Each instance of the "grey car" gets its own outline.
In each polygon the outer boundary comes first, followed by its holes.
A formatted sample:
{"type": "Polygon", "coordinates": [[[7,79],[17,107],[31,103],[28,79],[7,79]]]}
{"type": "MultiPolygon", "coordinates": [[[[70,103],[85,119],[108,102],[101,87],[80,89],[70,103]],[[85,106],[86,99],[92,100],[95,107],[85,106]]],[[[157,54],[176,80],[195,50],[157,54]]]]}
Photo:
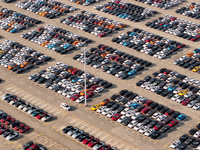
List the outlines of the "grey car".
{"type": "Polygon", "coordinates": [[[67,135],[71,135],[70,136],[75,133],[75,132],[79,130],[78,128],[74,128],[70,130],[67,134],[67,135]]]}
{"type": "Polygon", "coordinates": [[[72,136],[74,138],[76,138],[85,132],[83,130],[79,130],[75,132],[74,132],[72,136]]]}
{"type": "Polygon", "coordinates": [[[93,148],[93,150],[98,150],[105,145],[105,142],[101,141],[100,142],[96,144],[93,148]]]}

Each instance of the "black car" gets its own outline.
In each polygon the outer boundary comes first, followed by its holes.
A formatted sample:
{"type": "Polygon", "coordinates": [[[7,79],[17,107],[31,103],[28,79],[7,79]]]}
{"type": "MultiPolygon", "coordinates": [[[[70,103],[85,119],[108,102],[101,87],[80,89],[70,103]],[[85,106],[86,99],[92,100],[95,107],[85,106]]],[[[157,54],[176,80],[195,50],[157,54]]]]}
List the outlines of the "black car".
{"type": "Polygon", "coordinates": [[[187,144],[183,143],[182,143],[176,147],[176,150],[185,150],[187,148],[187,144]]]}
{"type": "Polygon", "coordinates": [[[171,117],[176,118],[180,113],[181,112],[175,111],[171,116],[171,117]]]}
{"type": "Polygon", "coordinates": [[[154,131],[150,136],[150,138],[154,139],[158,138],[161,134],[159,131],[154,131]]]}
{"type": "Polygon", "coordinates": [[[186,139],[185,144],[190,145],[196,138],[192,136],[190,136],[190,137],[186,139]]]}
{"type": "Polygon", "coordinates": [[[161,133],[164,133],[170,129],[169,125],[164,125],[163,127],[159,129],[160,134],[161,133]]]}
{"type": "Polygon", "coordinates": [[[180,141],[181,142],[185,142],[189,137],[189,135],[187,134],[182,135],[179,139],[180,141]]]}
{"type": "Polygon", "coordinates": [[[164,106],[161,104],[160,104],[156,106],[155,109],[155,110],[160,111],[164,106]]]}
{"type": "Polygon", "coordinates": [[[149,116],[151,116],[157,111],[155,109],[151,109],[151,110],[147,112],[148,117],[149,116]]]}
{"type": "Polygon", "coordinates": [[[132,119],[128,117],[128,119],[127,117],[124,121],[123,119],[122,123],[125,127],[126,126],[130,123],[133,119],[132,119]]]}
{"type": "Polygon", "coordinates": [[[197,148],[198,146],[199,144],[200,146],[200,139],[195,139],[191,144],[190,146],[193,148],[197,148]]]}
{"type": "Polygon", "coordinates": [[[136,85],[136,86],[140,86],[146,81],[143,80],[141,80],[137,82],[136,85]]]}
{"type": "Polygon", "coordinates": [[[66,133],[72,129],[73,129],[73,126],[69,126],[65,127],[62,131],[64,133],[66,133]]]}
{"type": "Polygon", "coordinates": [[[89,135],[88,133],[84,133],[80,135],[77,139],[80,143],[82,141],[86,138],[90,136],[89,135]]]}
{"type": "Polygon", "coordinates": [[[145,126],[149,124],[153,119],[151,118],[146,118],[146,119],[142,121],[142,124],[145,126]]]}
{"type": "Polygon", "coordinates": [[[153,127],[159,122],[156,120],[152,120],[148,125],[148,127],[152,128],[153,127]]]}
{"type": "Polygon", "coordinates": [[[113,100],[114,100],[118,97],[120,96],[117,94],[115,94],[111,96],[110,99],[113,100]]]}
{"type": "Polygon", "coordinates": [[[195,128],[194,128],[190,130],[189,133],[190,135],[194,135],[198,130],[195,128]]]}

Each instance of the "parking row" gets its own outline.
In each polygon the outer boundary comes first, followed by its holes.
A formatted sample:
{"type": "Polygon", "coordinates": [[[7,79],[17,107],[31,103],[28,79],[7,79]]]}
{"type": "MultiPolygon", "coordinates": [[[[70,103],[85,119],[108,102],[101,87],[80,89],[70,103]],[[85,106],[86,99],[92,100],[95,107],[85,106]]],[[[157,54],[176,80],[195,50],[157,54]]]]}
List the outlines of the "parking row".
{"type": "Polygon", "coordinates": [[[156,35],[147,31],[142,30],[137,28],[135,28],[131,31],[129,31],[124,34],[119,35],[118,37],[114,37],[112,40],[112,42],[131,48],[135,50],[155,57],[161,59],[163,59],[172,54],[175,52],[179,51],[179,49],[185,47],[185,44],[177,42],[178,41],[171,40],[158,35],[156,35]]]}
{"type": "Polygon", "coordinates": [[[121,23],[117,21],[100,16],[96,14],[85,11],[81,11],[81,13],[77,13],[73,16],[70,16],[66,18],[60,20],[60,22],[67,25],[92,34],[97,36],[102,37],[107,36],[105,35],[109,34],[113,33],[122,28],[126,27],[126,24],[121,23]]]}
{"type": "Polygon", "coordinates": [[[79,69],[64,63],[58,63],[54,66],[51,66],[46,69],[48,70],[43,70],[38,73],[39,74],[34,74],[29,77],[29,79],[40,84],[46,82],[45,87],[50,89],[70,99],[79,103],[83,102],[85,98],[85,93],[87,98],[89,98],[96,94],[97,94],[108,88],[112,86],[112,83],[111,83],[100,78],[90,74],[91,73],[85,73],[79,69]],[[84,88],[85,82],[84,80],[86,75],[86,92],[84,88]]]}
{"type": "Polygon", "coordinates": [[[182,105],[186,106],[186,104],[189,108],[193,108],[195,110],[199,110],[200,108],[200,81],[186,76],[178,73],[169,69],[163,68],[161,68],[159,72],[154,72],[151,76],[147,76],[142,80],[141,80],[135,84],[140,87],[150,91],[167,98],[182,104],[182,105]]]}
{"type": "Polygon", "coordinates": [[[92,48],[85,54],[86,56],[84,57],[84,53],[79,54],[74,56],[73,59],[76,60],[77,60],[82,63],[86,62],[86,64],[97,69],[100,68],[102,68],[104,72],[105,72],[121,79],[125,79],[133,75],[137,74],[137,72],[142,71],[145,67],[149,67],[152,63],[148,61],[141,59],[129,54],[125,53],[121,51],[105,45],[104,44],[100,44],[96,47],[92,48]]]}
{"type": "Polygon", "coordinates": [[[185,1],[183,0],[170,0],[166,1],[160,0],[136,0],[134,1],[138,1],[152,6],[164,9],[164,10],[167,9],[168,9],[177,5],[181,4],[181,3],[185,1]]]}
{"type": "Polygon", "coordinates": [[[92,111],[96,111],[96,112],[122,124],[122,125],[127,126],[145,135],[154,139],[158,138],[160,135],[165,133],[173,127],[186,118],[186,115],[162,105],[147,98],[139,95],[138,94],[128,90],[124,89],[125,90],[122,90],[117,94],[112,95],[109,99],[104,100],[99,104],[94,105],[91,109],[92,111]]]}
{"type": "Polygon", "coordinates": [[[130,3],[124,2],[126,1],[118,0],[112,0],[114,1],[109,1],[106,3],[93,7],[97,10],[113,15],[123,19],[126,19],[131,21],[138,22],[143,20],[147,18],[153,16],[151,15],[157,14],[157,11],[154,11],[150,9],[143,7],[130,3]]]}
{"type": "Polygon", "coordinates": [[[117,148],[113,147],[112,147],[104,142],[105,141],[100,141],[99,139],[94,137],[95,136],[90,135],[82,130],[80,130],[80,129],[73,126],[68,126],[63,129],[62,130],[63,133],[68,135],[77,140],[80,142],[81,142],[86,145],[90,148],[94,149],[95,150],[117,150],[117,148]]]}
{"type": "Polygon", "coordinates": [[[21,73],[25,71],[35,67],[35,66],[40,65],[52,59],[48,56],[36,51],[37,50],[32,49],[14,41],[10,40],[6,40],[2,43],[0,43],[1,54],[0,55],[0,63],[2,67],[9,69],[7,70],[11,70],[16,73],[21,73]]]}
{"type": "Polygon", "coordinates": [[[183,150],[189,147],[192,148],[196,149],[195,148],[197,149],[195,150],[200,150],[200,138],[199,140],[200,136],[200,123],[196,125],[196,128],[191,128],[193,129],[189,130],[188,134],[184,134],[177,140],[170,145],[170,148],[174,149],[176,149],[174,148],[183,150]]]}
{"type": "Polygon", "coordinates": [[[80,5],[87,6],[88,6],[101,0],[69,0],[69,1],[80,5]]]}
{"type": "Polygon", "coordinates": [[[11,33],[15,33],[19,31],[19,30],[23,30],[27,28],[27,27],[31,27],[35,25],[36,24],[42,23],[41,22],[41,21],[34,18],[29,17],[21,13],[19,13],[15,11],[5,8],[2,8],[0,11],[0,19],[1,17],[0,24],[0,28],[6,31],[11,33]]]}
{"type": "Polygon", "coordinates": [[[190,52],[186,54],[188,55],[181,56],[179,59],[175,60],[173,64],[174,64],[186,69],[191,70],[194,72],[196,72],[200,74],[200,48],[197,48],[192,51],[194,52],[190,52]]]}
{"type": "Polygon", "coordinates": [[[1,120],[0,129],[0,133],[6,140],[11,141],[9,140],[13,140],[20,135],[19,134],[19,133],[23,134],[29,131],[31,128],[24,123],[21,122],[12,117],[6,113],[2,111],[0,111],[0,122],[1,120]]]}
{"type": "Polygon", "coordinates": [[[50,120],[54,117],[53,116],[42,109],[38,108],[38,107],[31,104],[32,103],[27,102],[24,100],[23,100],[15,95],[9,94],[7,94],[3,96],[2,99],[8,103],[14,106],[18,109],[36,118],[37,119],[45,122],[50,120]]]}
{"type": "Polygon", "coordinates": [[[23,145],[23,150],[33,150],[31,149],[36,150],[47,150],[47,148],[46,148],[41,144],[36,143],[32,141],[30,141],[26,143],[23,145]]]}
{"type": "Polygon", "coordinates": [[[199,19],[200,21],[200,4],[196,3],[192,3],[187,5],[186,6],[176,10],[176,13],[182,14],[182,15],[197,19],[199,19]]]}
{"type": "Polygon", "coordinates": [[[153,28],[170,34],[176,36],[192,41],[197,41],[200,37],[200,24],[197,24],[193,22],[187,21],[183,19],[178,18],[170,15],[164,15],[163,17],[159,17],[159,18],[154,20],[150,22],[147,22],[146,25],[147,26],[151,28],[153,28]]]}
{"type": "Polygon", "coordinates": [[[93,41],[89,39],[78,35],[64,29],[51,25],[46,25],[46,26],[38,28],[38,30],[33,30],[28,33],[25,33],[20,36],[25,39],[26,39],[35,43],[42,46],[61,54],[67,53],[73,50],[77,49],[77,47],[82,47],[92,42],[93,41]]]}
{"type": "Polygon", "coordinates": [[[76,8],[66,4],[56,1],[47,0],[45,1],[39,1],[39,2],[36,0],[30,0],[26,1],[20,2],[14,5],[20,8],[24,9],[37,14],[40,16],[45,17],[51,19],[55,18],[64,14],[66,14],[75,10],[76,10],[76,8]]]}

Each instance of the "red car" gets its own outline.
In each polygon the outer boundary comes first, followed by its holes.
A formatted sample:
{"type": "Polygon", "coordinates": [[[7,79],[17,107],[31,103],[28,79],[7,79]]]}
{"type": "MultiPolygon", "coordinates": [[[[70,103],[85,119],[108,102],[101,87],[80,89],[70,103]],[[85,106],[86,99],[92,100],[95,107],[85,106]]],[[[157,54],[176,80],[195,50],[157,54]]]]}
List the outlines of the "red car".
{"type": "Polygon", "coordinates": [[[92,139],[88,144],[87,143],[88,147],[92,147],[98,143],[99,141],[99,139],[95,138],[96,139],[92,139]]]}
{"type": "Polygon", "coordinates": [[[41,119],[43,117],[47,115],[47,112],[43,112],[39,113],[36,117],[37,119],[41,119]]]}
{"type": "Polygon", "coordinates": [[[145,106],[149,106],[154,102],[152,100],[148,100],[144,103],[145,106]]]}
{"type": "Polygon", "coordinates": [[[80,70],[76,69],[75,68],[72,72],[71,70],[71,74],[75,74],[74,75],[78,73],[80,70]]]}
{"type": "Polygon", "coordinates": [[[95,138],[92,136],[88,136],[90,137],[87,137],[81,142],[86,145],[87,144],[92,140],[95,138]]]}
{"type": "Polygon", "coordinates": [[[8,120],[11,119],[11,116],[7,116],[3,118],[0,120],[2,123],[3,123],[8,120]]]}
{"type": "Polygon", "coordinates": [[[105,146],[104,144],[104,146],[99,149],[101,150],[110,150],[111,146],[106,144],[105,146]]]}
{"type": "Polygon", "coordinates": [[[173,114],[175,111],[176,110],[170,109],[166,111],[165,114],[165,115],[169,116],[173,114]]]}
{"type": "Polygon", "coordinates": [[[164,71],[164,74],[168,75],[172,70],[168,69],[164,71]]]}
{"type": "Polygon", "coordinates": [[[0,129],[0,134],[2,134],[9,129],[8,127],[4,127],[0,129]]]}
{"type": "Polygon", "coordinates": [[[122,59],[121,57],[117,57],[113,60],[116,62],[117,62],[122,59]]]}
{"type": "Polygon", "coordinates": [[[118,56],[112,56],[108,59],[113,60],[118,56]]]}
{"type": "Polygon", "coordinates": [[[25,126],[19,129],[20,134],[21,133],[23,133],[31,129],[30,128],[29,126],[25,126]]]}
{"type": "Polygon", "coordinates": [[[185,99],[182,103],[182,105],[186,106],[187,104],[191,102],[191,99],[185,99]]]}
{"type": "Polygon", "coordinates": [[[89,98],[93,96],[94,94],[94,93],[90,91],[86,93],[86,98],[89,98]]]}
{"type": "Polygon", "coordinates": [[[99,85],[94,85],[89,89],[93,91],[95,90],[95,89],[99,87],[99,85]]]}
{"type": "Polygon", "coordinates": [[[18,131],[20,129],[26,126],[25,125],[24,123],[20,123],[20,124],[14,127],[14,129],[18,131]]]}
{"type": "Polygon", "coordinates": [[[16,121],[16,119],[12,118],[8,120],[4,123],[7,125],[11,125],[10,124],[16,121]]]}
{"type": "Polygon", "coordinates": [[[104,45],[99,49],[103,50],[109,46],[107,46],[104,45]]]}
{"type": "Polygon", "coordinates": [[[165,124],[160,122],[156,124],[153,128],[154,129],[157,131],[158,130],[163,126],[165,126],[163,125],[165,124]]]}
{"type": "Polygon", "coordinates": [[[198,40],[198,37],[196,36],[193,37],[189,40],[194,41],[198,40]]]}
{"type": "Polygon", "coordinates": [[[123,115],[119,113],[116,114],[114,114],[111,119],[114,121],[115,121],[121,117],[123,115]]]}
{"type": "Polygon", "coordinates": [[[179,121],[175,119],[176,120],[172,120],[168,125],[171,127],[175,127],[174,126],[179,123],[179,121]]]}
{"type": "Polygon", "coordinates": [[[142,109],[141,112],[141,113],[145,114],[152,109],[150,107],[146,107],[142,109]]]}
{"type": "Polygon", "coordinates": [[[186,45],[184,44],[180,44],[176,47],[181,48],[182,48],[186,45]]]}
{"type": "Polygon", "coordinates": [[[38,145],[35,144],[31,146],[26,150],[36,150],[40,147],[38,145]]]}
{"type": "Polygon", "coordinates": [[[105,32],[101,32],[99,35],[99,37],[103,37],[104,36],[108,34],[105,32]]]}
{"type": "Polygon", "coordinates": [[[74,101],[80,97],[80,94],[76,94],[70,97],[72,98],[69,98],[73,101],[74,101]]]}

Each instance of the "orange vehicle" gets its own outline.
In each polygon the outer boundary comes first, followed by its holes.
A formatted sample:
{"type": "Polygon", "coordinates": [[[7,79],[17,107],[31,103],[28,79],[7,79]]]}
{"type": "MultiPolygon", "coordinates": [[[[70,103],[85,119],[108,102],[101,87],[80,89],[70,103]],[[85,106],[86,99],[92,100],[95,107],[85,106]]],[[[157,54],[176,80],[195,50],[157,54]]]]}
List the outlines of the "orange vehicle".
{"type": "Polygon", "coordinates": [[[25,62],[21,64],[20,67],[22,68],[26,67],[29,63],[27,62],[25,62]]]}
{"type": "Polygon", "coordinates": [[[2,12],[0,12],[0,16],[1,16],[5,13],[2,12]]]}
{"type": "Polygon", "coordinates": [[[8,32],[14,28],[12,27],[10,27],[10,28],[6,30],[8,32]]]}
{"type": "Polygon", "coordinates": [[[61,8],[59,11],[59,12],[63,12],[65,9],[66,8],[61,8]]]}
{"type": "Polygon", "coordinates": [[[104,99],[106,100],[103,100],[100,104],[103,106],[110,102],[110,100],[108,99],[104,99]]]}
{"type": "Polygon", "coordinates": [[[42,16],[43,11],[42,11],[37,14],[41,16],[42,16]]]}
{"type": "Polygon", "coordinates": [[[80,4],[80,1],[76,1],[77,4],[80,4]]]}
{"type": "MultiPolygon", "coordinates": [[[[84,96],[85,94],[85,90],[82,90],[80,93],[81,96],[84,96]]],[[[86,89],[86,93],[90,90],[86,89]]]]}
{"type": "Polygon", "coordinates": [[[105,21],[100,21],[98,24],[98,25],[102,25],[104,22],[105,21]]]}
{"type": "Polygon", "coordinates": [[[189,8],[190,9],[192,9],[196,6],[193,5],[192,4],[189,8]]]}
{"type": "Polygon", "coordinates": [[[10,70],[18,66],[18,65],[14,63],[10,65],[8,67],[9,71],[10,70]]]}
{"type": "Polygon", "coordinates": [[[54,6],[53,9],[55,10],[59,8],[59,6],[54,6]]]}
{"type": "Polygon", "coordinates": [[[44,46],[48,44],[50,42],[48,41],[43,42],[45,43],[41,43],[41,46],[44,46]]]}
{"type": "Polygon", "coordinates": [[[70,73],[74,70],[78,68],[73,67],[75,68],[72,68],[68,69],[68,73],[69,71],[70,73]]]}
{"type": "Polygon", "coordinates": [[[187,55],[187,57],[190,57],[194,55],[194,53],[193,52],[189,52],[187,55]]]}
{"type": "Polygon", "coordinates": [[[153,39],[149,42],[152,44],[153,44],[158,40],[153,39]]]}
{"type": "Polygon", "coordinates": [[[12,26],[15,22],[14,21],[10,23],[9,22],[8,26],[12,26]]]}
{"type": "Polygon", "coordinates": [[[42,15],[44,17],[49,13],[47,12],[43,12],[42,15]]]}
{"type": "Polygon", "coordinates": [[[103,53],[102,52],[101,57],[104,57],[109,54],[107,53],[103,53]]]}
{"type": "Polygon", "coordinates": [[[112,25],[108,28],[111,29],[115,28],[115,25],[112,25]]]}
{"type": "Polygon", "coordinates": [[[72,44],[75,46],[80,42],[78,41],[74,41],[72,44]]]}
{"type": "Polygon", "coordinates": [[[119,27],[121,28],[126,27],[126,24],[120,24],[119,27]]]}

